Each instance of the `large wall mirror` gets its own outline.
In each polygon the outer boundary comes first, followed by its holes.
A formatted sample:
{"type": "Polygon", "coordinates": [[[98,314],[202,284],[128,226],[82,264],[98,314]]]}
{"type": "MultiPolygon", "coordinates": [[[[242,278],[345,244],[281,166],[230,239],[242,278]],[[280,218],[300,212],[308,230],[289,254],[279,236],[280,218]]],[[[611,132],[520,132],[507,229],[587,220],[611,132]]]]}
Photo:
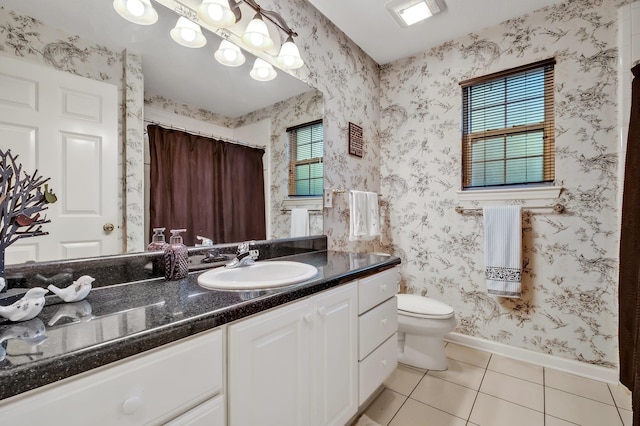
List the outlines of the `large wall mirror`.
{"type": "MultiPolygon", "coordinates": [[[[267,238],[287,238],[290,231],[290,213],[281,205],[288,195],[287,128],[320,119],[323,115],[323,94],[278,68],[277,78],[266,82],[254,81],[249,75],[255,57],[245,51],[246,63],[237,67],[224,67],[213,58],[221,38],[205,29],[206,45],[198,50],[176,44],[169,35],[179,16],[175,12],[153,1],[159,20],[151,26],[140,26],[126,21],[116,13],[110,0],[0,0],[0,84],[7,96],[0,96],[0,113],[5,117],[0,124],[0,148],[18,152],[26,170],[37,169],[44,176],[49,176],[60,201],[50,207],[51,223],[44,227],[51,235],[26,239],[15,244],[7,251],[7,263],[19,263],[30,260],[50,260],[142,251],[148,243],[148,188],[149,162],[145,129],[149,123],[237,143],[264,147],[267,238]],[[95,117],[111,117],[115,122],[115,136],[91,131],[87,126],[95,117]],[[94,100],[103,97],[101,87],[85,89],[82,82],[67,77],[94,81],[106,87],[105,96],[113,99],[103,104],[94,100]],[[80,123],[71,130],[50,129],[67,120],[69,115],[80,123]],[[117,140],[110,148],[111,163],[102,163],[106,140],[117,140]],[[50,71],[66,75],[50,89],[50,71]],[[105,202],[99,193],[107,180],[112,191],[105,202]],[[62,108],[64,113],[44,111],[48,104],[62,108]],[[41,116],[32,121],[30,109],[37,110],[41,116]],[[53,139],[62,143],[40,150],[53,139]],[[86,237],[97,229],[100,240],[86,237]],[[47,98],[56,92],[55,102],[47,98]]],[[[322,234],[322,210],[310,213],[310,235],[322,234]]]]}

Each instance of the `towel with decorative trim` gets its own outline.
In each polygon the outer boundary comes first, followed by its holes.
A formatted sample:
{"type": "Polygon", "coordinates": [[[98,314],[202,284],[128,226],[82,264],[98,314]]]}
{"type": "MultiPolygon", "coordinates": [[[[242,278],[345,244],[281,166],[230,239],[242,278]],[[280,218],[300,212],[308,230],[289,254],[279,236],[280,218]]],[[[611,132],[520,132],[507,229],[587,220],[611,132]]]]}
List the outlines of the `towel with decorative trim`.
{"type": "Polygon", "coordinates": [[[485,242],[485,273],[488,293],[495,296],[517,298],[521,297],[521,265],[522,243],[522,227],[521,206],[511,205],[512,206],[483,207],[485,242]]]}
{"type": "Polygon", "coordinates": [[[374,192],[366,192],[367,202],[368,218],[368,233],[371,238],[379,237],[381,234],[380,226],[379,209],[378,194],[374,192]]]}

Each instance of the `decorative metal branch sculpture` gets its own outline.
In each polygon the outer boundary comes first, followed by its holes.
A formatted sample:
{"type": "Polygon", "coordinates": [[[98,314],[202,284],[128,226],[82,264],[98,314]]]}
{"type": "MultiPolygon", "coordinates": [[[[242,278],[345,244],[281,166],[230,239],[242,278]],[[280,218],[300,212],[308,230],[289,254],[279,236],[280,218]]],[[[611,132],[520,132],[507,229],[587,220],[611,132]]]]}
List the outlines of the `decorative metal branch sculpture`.
{"type": "Polygon", "coordinates": [[[0,278],[4,279],[5,273],[5,251],[7,247],[21,238],[32,237],[49,234],[42,230],[42,225],[51,222],[45,218],[40,218],[40,212],[47,209],[47,204],[54,203],[57,199],[52,190],[47,189],[49,179],[38,175],[37,169],[31,176],[22,170],[22,164],[17,164],[18,155],[13,155],[10,150],[4,151],[0,150],[0,278]]]}

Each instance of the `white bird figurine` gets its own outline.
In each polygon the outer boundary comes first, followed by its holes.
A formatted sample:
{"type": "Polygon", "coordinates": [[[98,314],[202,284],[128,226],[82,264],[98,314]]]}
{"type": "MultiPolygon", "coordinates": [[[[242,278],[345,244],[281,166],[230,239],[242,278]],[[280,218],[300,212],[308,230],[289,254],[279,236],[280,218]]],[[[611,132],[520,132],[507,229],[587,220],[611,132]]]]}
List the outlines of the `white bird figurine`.
{"type": "Polygon", "coordinates": [[[32,348],[38,346],[47,339],[45,324],[38,318],[33,318],[31,320],[2,327],[0,327],[0,361],[4,360],[6,356],[6,342],[13,339],[23,340],[29,344],[32,348]]]}
{"type": "Polygon", "coordinates": [[[73,303],[58,305],[60,306],[56,312],[48,323],[49,326],[54,326],[61,318],[71,318],[73,322],[85,322],[89,321],[93,318],[92,313],[92,308],[89,302],[85,300],[73,303]]]}
{"type": "Polygon", "coordinates": [[[96,280],[88,275],[83,275],[73,282],[73,284],[63,289],[61,289],[52,284],[46,287],[65,302],[75,302],[83,300],[88,295],[92,288],[92,282],[96,280]]]}
{"type": "Polygon", "coordinates": [[[0,316],[1,316],[15,322],[18,321],[25,321],[33,318],[39,314],[44,306],[45,302],[44,296],[49,290],[40,287],[36,287],[28,290],[22,298],[8,306],[0,306],[0,316]]]}

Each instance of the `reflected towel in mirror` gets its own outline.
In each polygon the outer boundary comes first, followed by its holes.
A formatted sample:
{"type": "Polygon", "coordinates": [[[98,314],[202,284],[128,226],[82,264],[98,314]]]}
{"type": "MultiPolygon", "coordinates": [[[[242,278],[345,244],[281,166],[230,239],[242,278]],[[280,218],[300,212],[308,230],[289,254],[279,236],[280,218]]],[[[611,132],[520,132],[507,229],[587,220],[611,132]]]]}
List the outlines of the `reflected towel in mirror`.
{"type": "Polygon", "coordinates": [[[291,208],[291,237],[298,237],[309,236],[309,217],[308,210],[304,208],[291,208]]]}

